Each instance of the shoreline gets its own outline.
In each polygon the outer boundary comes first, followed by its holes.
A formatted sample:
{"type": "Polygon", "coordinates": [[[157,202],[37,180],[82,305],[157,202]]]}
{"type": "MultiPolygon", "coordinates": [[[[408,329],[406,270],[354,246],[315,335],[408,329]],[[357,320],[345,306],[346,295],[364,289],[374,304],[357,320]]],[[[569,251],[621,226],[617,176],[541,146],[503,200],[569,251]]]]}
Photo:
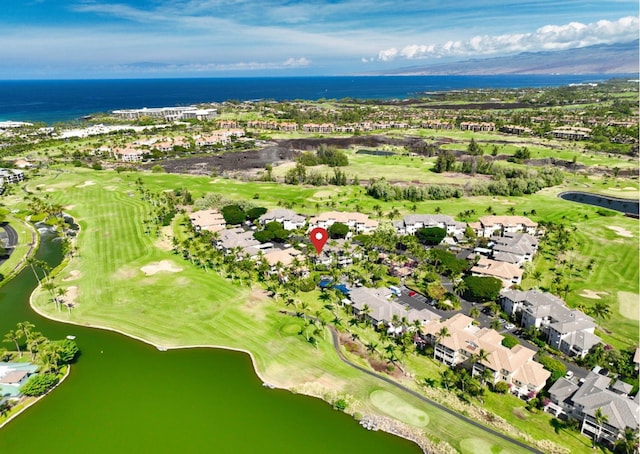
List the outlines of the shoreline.
{"type": "MultiPolygon", "coordinates": [[[[120,329],[92,324],[84,324],[77,322],[56,318],[44,312],[33,305],[33,296],[39,285],[31,294],[29,298],[29,304],[31,308],[36,314],[53,321],[74,326],[97,329],[113,332],[144,343],[154,347],[161,352],[171,350],[175,350],[199,348],[207,348],[223,350],[247,354],[251,361],[254,373],[264,383],[268,384],[270,389],[278,389],[285,390],[293,394],[300,394],[305,396],[319,399],[330,405],[332,404],[319,396],[302,392],[295,392],[290,388],[285,387],[278,385],[266,380],[259,370],[254,356],[251,351],[240,348],[220,345],[206,344],[198,344],[168,347],[153,342],[136,335],[134,335],[120,329]]],[[[431,443],[426,436],[417,437],[405,428],[404,424],[392,418],[377,413],[364,415],[369,418],[375,418],[385,422],[383,432],[405,439],[415,444],[422,449],[424,453],[428,454],[427,446],[431,443]]],[[[353,418],[357,422],[353,414],[345,412],[353,418]]]]}
{"type": "Polygon", "coordinates": [[[65,381],[70,374],[71,370],[71,365],[67,363],[67,370],[64,376],[51,388],[47,392],[42,395],[37,397],[28,403],[23,407],[13,414],[0,424],[0,429],[1,429],[15,418],[21,414],[29,408],[34,405],[53,391],[65,381]]]}

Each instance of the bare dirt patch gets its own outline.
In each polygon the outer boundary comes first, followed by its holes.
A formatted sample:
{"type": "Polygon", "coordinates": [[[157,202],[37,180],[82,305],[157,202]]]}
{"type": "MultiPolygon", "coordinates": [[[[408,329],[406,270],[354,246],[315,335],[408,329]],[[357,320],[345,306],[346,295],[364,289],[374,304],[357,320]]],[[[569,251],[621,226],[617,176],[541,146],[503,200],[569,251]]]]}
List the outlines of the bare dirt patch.
{"type": "Polygon", "coordinates": [[[165,226],[160,230],[160,234],[159,238],[155,241],[155,246],[162,250],[166,251],[170,251],[173,247],[172,242],[172,230],[171,226],[165,226]]]}
{"type": "Polygon", "coordinates": [[[612,230],[619,236],[625,237],[628,238],[633,238],[634,235],[630,232],[624,228],[616,226],[606,226],[611,230],[612,230]]]}
{"type": "Polygon", "coordinates": [[[81,272],[78,270],[72,270],[71,272],[70,270],[69,276],[63,279],[63,281],[72,281],[77,279],[81,277],[81,272]]]}
{"type": "Polygon", "coordinates": [[[66,293],[60,298],[63,305],[71,307],[78,307],[77,299],[79,295],[79,286],[70,286],[65,289],[66,293]]]}
{"type": "Polygon", "coordinates": [[[151,263],[140,268],[140,269],[146,276],[153,275],[160,272],[169,272],[174,273],[182,271],[182,269],[170,260],[164,260],[155,263],[151,263]]]}
{"type": "Polygon", "coordinates": [[[619,311],[622,316],[628,319],[633,320],[640,320],[640,295],[634,293],[628,292],[618,292],[619,311]]]}

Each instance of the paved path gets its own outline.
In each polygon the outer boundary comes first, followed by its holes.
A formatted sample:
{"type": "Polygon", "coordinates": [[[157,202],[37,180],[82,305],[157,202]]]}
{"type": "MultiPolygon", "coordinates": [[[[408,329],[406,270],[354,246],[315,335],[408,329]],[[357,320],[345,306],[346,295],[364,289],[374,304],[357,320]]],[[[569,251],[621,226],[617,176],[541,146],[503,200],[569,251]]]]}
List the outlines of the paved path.
{"type": "Polygon", "coordinates": [[[5,223],[1,226],[4,231],[4,234],[0,235],[4,240],[5,237],[7,241],[5,247],[9,248],[13,248],[17,245],[18,241],[18,235],[14,228],[8,223],[5,223]]]}
{"type": "MultiPolygon", "coordinates": [[[[334,347],[339,358],[346,364],[368,375],[383,381],[401,390],[410,394],[425,403],[447,413],[464,422],[515,445],[529,452],[540,454],[544,453],[536,449],[495,430],[485,426],[474,420],[464,416],[459,413],[432,400],[396,382],[388,377],[376,373],[352,362],[344,356],[340,348],[338,333],[336,329],[331,325],[327,325],[331,333],[334,347]]],[[[296,316],[295,312],[281,311],[282,313],[293,316],[296,316]]],[[[312,319],[317,322],[320,320],[312,316],[307,316],[307,318],[312,319]]]]}

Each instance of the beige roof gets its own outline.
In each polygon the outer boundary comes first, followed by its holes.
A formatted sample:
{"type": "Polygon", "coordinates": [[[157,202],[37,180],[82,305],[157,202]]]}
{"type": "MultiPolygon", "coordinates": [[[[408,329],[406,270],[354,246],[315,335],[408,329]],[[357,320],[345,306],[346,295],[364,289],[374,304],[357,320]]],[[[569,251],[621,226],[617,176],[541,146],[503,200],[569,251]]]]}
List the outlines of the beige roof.
{"type": "Polygon", "coordinates": [[[541,364],[534,361],[528,361],[514,373],[513,378],[522,383],[532,385],[536,388],[540,388],[544,386],[546,382],[551,375],[551,372],[545,369],[541,364]]]}
{"type": "Polygon", "coordinates": [[[28,375],[28,372],[24,370],[12,370],[7,373],[0,379],[0,383],[9,384],[18,383],[28,375]]]}
{"type": "Polygon", "coordinates": [[[538,224],[534,222],[528,218],[523,216],[497,216],[492,215],[488,216],[479,217],[479,221],[485,226],[500,225],[507,227],[514,226],[523,225],[527,227],[537,227],[538,224]]]}
{"type": "Polygon", "coordinates": [[[505,280],[510,280],[516,277],[521,278],[523,274],[523,270],[516,265],[510,263],[492,260],[484,257],[481,257],[475,266],[471,268],[471,272],[477,274],[496,277],[505,280]]]}
{"type": "Polygon", "coordinates": [[[376,228],[378,225],[378,221],[370,219],[366,214],[355,212],[348,212],[330,211],[322,213],[318,216],[310,219],[310,224],[316,224],[319,222],[323,222],[332,221],[347,224],[351,222],[365,225],[367,227],[376,228]]]}
{"type": "Polygon", "coordinates": [[[294,262],[295,257],[301,255],[301,252],[294,248],[290,248],[283,250],[273,250],[263,255],[269,265],[273,266],[280,262],[283,266],[287,266],[294,262]]]}
{"type": "Polygon", "coordinates": [[[226,223],[223,216],[216,210],[200,210],[190,214],[190,219],[193,225],[199,227],[204,230],[215,232],[222,230],[226,227],[226,223]]]}

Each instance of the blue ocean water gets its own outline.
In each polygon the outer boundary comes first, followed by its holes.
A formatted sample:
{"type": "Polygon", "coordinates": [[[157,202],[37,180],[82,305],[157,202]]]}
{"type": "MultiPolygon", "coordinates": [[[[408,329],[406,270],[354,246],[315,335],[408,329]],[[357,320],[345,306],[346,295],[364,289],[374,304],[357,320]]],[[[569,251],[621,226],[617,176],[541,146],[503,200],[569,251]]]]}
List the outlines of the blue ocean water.
{"type": "Polygon", "coordinates": [[[0,81],[0,121],[8,120],[53,123],[77,119],[89,114],[127,108],[158,107],[233,100],[249,100],[262,99],[285,100],[303,99],[307,100],[352,98],[365,99],[401,99],[415,97],[425,92],[442,91],[470,88],[512,88],[562,86],[572,83],[599,82],[615,77],[612,75],[501,75],[497,76],[368,76],[253,78],[161,79],[57,80],[0,81]]]}

